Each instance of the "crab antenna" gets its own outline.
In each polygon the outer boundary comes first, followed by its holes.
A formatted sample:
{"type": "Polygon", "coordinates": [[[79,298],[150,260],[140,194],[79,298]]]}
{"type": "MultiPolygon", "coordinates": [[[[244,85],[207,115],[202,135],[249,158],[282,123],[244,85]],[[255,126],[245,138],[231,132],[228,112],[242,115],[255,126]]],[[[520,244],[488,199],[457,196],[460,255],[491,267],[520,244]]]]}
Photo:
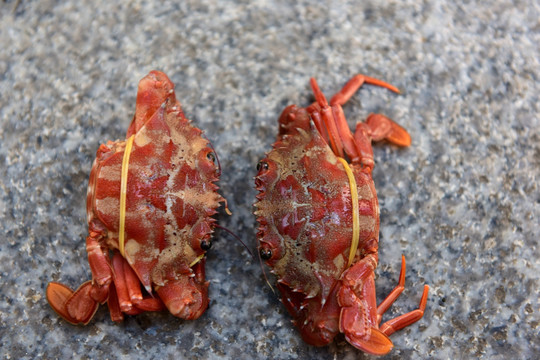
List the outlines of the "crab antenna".
{"type": "Polygon", "coordinates": [[[227,232],[231,235],[243,245],[252,257],[254,257],[254,255],[247,245],[243,242],[241,238],[232,231],[229,229],[220,225],[216,224],[214,224],[214,227],[221,229],[227,232]]]}
{"type": "Polygon", "coordinates": [[[266,283],[270,288],[273,294],[276,295],[277,295],[273,287],[269,281],[265,271],[262,259],[260,253],[260,251],[258,251],[258,255],[259,261],[264,278],[266,283]]]}

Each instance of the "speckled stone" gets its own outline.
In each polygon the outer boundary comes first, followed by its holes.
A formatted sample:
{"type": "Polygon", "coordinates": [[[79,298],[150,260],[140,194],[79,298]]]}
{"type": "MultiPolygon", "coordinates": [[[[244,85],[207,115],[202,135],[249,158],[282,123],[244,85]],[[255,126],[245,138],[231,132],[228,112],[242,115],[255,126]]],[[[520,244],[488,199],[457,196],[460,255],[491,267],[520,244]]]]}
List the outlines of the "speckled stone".
{"type": "Polygon", "coordinates": [[[310,104],[309,77],[316,76],[325,94],[336,92],[352,75],[360,72],[389,81],[403,90],[401,96],[373,87],[365,87],[344,109],[351,126],[372,112],[384,112],[410,131],[414,143],[407,149],[376,145],[374,177],[381,205],[380,265],[376,272],[377,297],[381,300],[397,282],[401,253],[407,257],[406,290],[387,315],[387,319],[417,307],[424,282],[432,286],[424,319],[391,337],[396,348],[384,359],[530,359],[540,357],[539,261],[540,175],[540,4],[536,1],[455,2],[451,1],[319,2],[247,1],[20,1],[11,0],[0,3],[0,166],[4,175],[0,181],[0,357],[8,359],[60,358],[125,359],[136,358],[237,359],[369,359],[340,338],[330,346],[317,348],[304,344],[282,305],[266,284],[258,261],[224,231],[218,231],[206,265],[212,305],[198,321],[182,321],[165,313],[131,316],[122,324],[111,323],[106,307],[101,307],[88,327],[73,327],[57,317],[43,296],[47,282],[58,279],[74,287],[90,277],[85,251],[85,194],[91,163],[100,142],[123,137],[133,114],[138,80],[152,69],[164,70],[177,85],[176,92],[187,116],[204,131],[217,150],[223,171],[220,187],[234,215],[219,214],[220,224],[239,234],[252,250],[256,245],[253,209],[255,164],[272,145],[277,131],[276,118],[287,103],[310,104]]]}

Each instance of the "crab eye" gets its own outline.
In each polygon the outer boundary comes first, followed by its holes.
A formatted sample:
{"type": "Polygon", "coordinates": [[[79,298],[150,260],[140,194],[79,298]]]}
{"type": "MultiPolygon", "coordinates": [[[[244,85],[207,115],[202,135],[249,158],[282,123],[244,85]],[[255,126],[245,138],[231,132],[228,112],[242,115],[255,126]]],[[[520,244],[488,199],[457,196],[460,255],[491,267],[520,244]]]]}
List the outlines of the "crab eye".
{"type": "Polygon", "coordinates": [[[214,153],[212,152],[208,152],[207,155],[207,159],[213,163],[215,164],[216,160],[216,157],[214,153]]]}
{"type": "Polygon", "coordinates": [[[259,252],[262,259],[265,260],[269,260],[272,256],[272,251],[270,249],[260,248],[259,252]]]}
{"type": "Polygon", "coordinates": [[[268,170],[269,166],[267,162],[260,160],[257,164],[257,171],[266,170],[268,170]]]}
{"type": "Polygon", "coordinates": [[[212,247],[212,242],[204,240],[203,240],[200,245],[200,246],[202,250],[207,251],[212,247]]]}

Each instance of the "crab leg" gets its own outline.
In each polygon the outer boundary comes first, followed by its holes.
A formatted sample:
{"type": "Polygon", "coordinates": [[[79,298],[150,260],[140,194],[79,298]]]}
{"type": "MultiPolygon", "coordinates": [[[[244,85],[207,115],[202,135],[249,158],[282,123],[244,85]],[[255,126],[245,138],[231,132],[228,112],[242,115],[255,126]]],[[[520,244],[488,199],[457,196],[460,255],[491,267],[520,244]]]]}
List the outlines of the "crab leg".
{"type": "Polygon", "coordinates": [[[339,135],[338,129],[334,120],[332,108],[329,106],[327,101],[324,95],[318,86],[315,78],[311,78],[310,82],[318,105],[320,109],[320,115],[328,132],[331,147],[335,154],[340,157],[343,157],[343,145],[341,139],[339,135]]]}
{"type": "MultiPolygon", "coordinates": [[[[380,328],[381,331],[388,336],[401,329],[408,326],[422,318],[426,307],[429,288],[429,286],[425,284],[423,294],[420,303],[419,308],[408,313],[399,316],[384,323],[380,328]]],[[[405,258],[402,254],[402,262],[398,284],[385,299],[381,302],[377,308],[377,323],[380,323],[383,315],[399,296],[400,296],[404,289],[405,281],[405,277],[406,265],[405,258]]]]}
{"type": "Polygon", "coordinates": [[[405,283],[405,277],[406,265],[405,258],[402,254],[402,261],[400,274],[398,284],[382,302],[378,305],[377,310],[377,323],[380,323],[383,315],[401,294],[403,292],[405,283]]]}
{"type": "Polygon", "coordinates": [[[143,297],[140,286],[140,281],[135,273],[129,264],[125,259],[121,259],[123,260],[124,280],[126,281],[126,285],[128,290],[129,297],[132,303],[136,303],[142,301],[143,297]]]}
{"type": "Polygon", "coordinates": [[[115,273],[114,283],[115,285],[119,308],[123,312],[132,315],[140,313],[144,311],[160,311],[166,309],[160,299],[150,297],[144,298],[141,289],[141,284],[139,279],[127,261],[119,253],[115,253],[113,260],[113,266],[115,273]]]}
{"type": "Polygon", "coordinates": [[[161,311],[166,310],[166,308],[162,301],[158,298],[156,297],[144,297],[144,298],[138,301],[134,302],[136,308],[142,311],[161,311]]]}
{"type": "Polygon", "coordinates": [[[119,322],[123,321],[124,317],[119,305],[119,302],[116,290],[116,288],[113,283],[109,288],[108,309],[109,307],[110,316],[112,321],[119,322]]]}
{"type": "Polygon", "coordinates": [[[340,104],[329,106],[325,97],[314,78],[311,78],[311,85],[315,96],[318,107],[311,106],[311,114],[320,133],[322,126],[321,121],[327,129],[332,149],[336,155],[342,158],[344,157],[344,151],[355,163],[359,158],[359,154],[355,144],[355,141],[347,123],[346,119],[340,104]]]}
{"type": "Polygon", "coordinates": [[[347,155],[351,158],[351,162],[356,163],[359,161],[360,154],[357,147],[353,136],[350,130],[341,105],[337,104],[338,105],[332,105],[334,120],[338,129],[339,135],[343,141],[347,155]]]}
{"type": "Polygon", "coordinates": [[[126,282],[123,263],[125,261],[119,253],[115,253],[112,262],[115,276],[114,277],[114,286],[115,284],[117,294],[119,307],[122,312],[128,312],[132,309],[133,305],[130,299],[127,282],[126,282]]]}
{"type": "Polygon", "coordinates": [[[135,272],[131,267],[127,261],[123,258],[124,270],[124,274],[131,302],[133,303],[138,310],[147,311],[161,311],[166,309],[163,303],[159,298],[149,297],[144,297],[141,291],[141,285],[140,281],[135,272]]]}
{"type": "Polygon", "coordinates": [[[91,320],[98,308],[98,304],[90,295],[92,288],[92,281],[87,281],[80,286],[76,291],[71,290],[70,288],[60,283],[54,282],[49,282],[46,292],[47,299],[54,311],[67,321],[75,325],[81,323],[86,325],[91,320]]]}
{"type": "MultiPolygon", "coordinates": [[[[364,165],[371,168],[373,167],[373,155],[371,145],[371,141],[379,141],[385,139],[394,144],[400,146],[409,146],[411,142],[410,137],[406,130],[382,114],[372,114],[367,118],[365,123],[358,123],[354,136],[354,138],[351,134],[341,106],[347,102],[352,96],[365,83],[386,88],[397,93],[400,91],[397,88],[383,81],[358,74],[351,79],[342,89],[331,98],[330,103],[332,110],[332,117],[325,117],[323,112],[323,119],[330,135],[331,140],[339,135],[341,141],[334,140],[332,147],[337,156],[342,157],[341,153],[334,148],[342,141],[345,151],[353,163],[360,162],[364,165]],[[335,125],[329,123],[334,121],[335,125]]],[[[312,79],[311,83],[318,103],[321,108],[328,107],[328,103],[319,89],[314,79],[312,79]]]]}
{"type": "Polygon", "coordinates": [[[373,158],[372,141],[376,141],[387,140],[396,145],[401,146],[409,146],[411,143],[411,138],[407,131],[390,119],[381,114],[372,114],[367,117],[366,122],[358,122],[356,128],[354,135],[355,142],[361,158],[360,162],[365,166],[373,168],[374,163],[373,158]]]}
{"type": "Polygon", "coordinates": [[[343,105],[361,88],[364,83],[382,87],[386,88],[396,93],[400,93],[399,89],[383,81],[360,74],[358,74],[349,80],[345,86],[337,93],[331,98],[330,104],[333,105],[338,104],[343,105]]]}
{"type": "Polygon", "coordinates": [[[404,328],[410,325],[419,320],[423,317],[426,306],[429,289],[429,285],[424,285],[424,290],[420,301],[419,308],[408,313],[399,316],[386,322],[380,327],[381,331],[388,336],[399,330],[404,328]]]}
{"type": "Polygon", "coordinates": [[[86,243],[90,267],[91,268],[93,280],[85,282],[75,291],[60,283],[54,282],[49,283],[46,291],[47,299],[52,308],[63,318],[67,321],[73,324],[81,323],[86,324],[91,320],[97,310],[99,303],[103,303],[107,300],[109,292],[109,287],[112,280],[112,274],[109,262],[106,254],[99,243],[99,234],[90,230],[90,235],[86,238],[86,243]]]}
{"type": "Polygon", "coordinates": [[[309,107],[308,106],[308,110],[315,125],[318,131],[327,143],[328,143],[328,133],[325,128],[324,123],[321,117],[319,105],[316,103],[309,107]]]}
{"type": "Polygon", "coordinates": [[[113,277],[108,255],[107,250],[102,248],[100,244],[100,234],[91,230],[89,235],[86,240],[86,248],[90,267],[92,274],[93,284],[94,288],[93,293],[95,300],[102,303],[107,299],[108,293],[108,286],[112,281],[113,277]]]}

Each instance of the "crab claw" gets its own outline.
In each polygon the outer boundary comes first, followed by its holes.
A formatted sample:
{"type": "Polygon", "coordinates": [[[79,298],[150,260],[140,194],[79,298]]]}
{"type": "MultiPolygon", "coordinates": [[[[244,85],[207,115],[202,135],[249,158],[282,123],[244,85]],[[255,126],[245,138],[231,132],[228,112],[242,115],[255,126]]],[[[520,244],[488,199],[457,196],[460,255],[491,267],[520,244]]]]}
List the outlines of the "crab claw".
{"type": "Polygon", "coordinates": [[[316,346],[324,346],[329,344],[339,332],[339,310],[340,306],[337,302],[336,294],[334,290],[330,293],[325,303],[320,297],[314,298],[310,298],[306,302],[306,295],[299,292],[294,291],[287,285],[283,282],[278,282],[277,287],[282,295],[282,301],[285,306],[294,319],[294,323],[299,329],[303,340],[307,343],[316,346]]]}
{"type": "Polygon", "coordinates": [[[304,341],[315,346],[325,346],[332,342],[336,335],[338,327],[338,320],[332,317],[324,318],[325,314],[323,314],[320,319],[316,318],[311,321],[307,324],[300,326],[301,331],[301,335],[304,341]]]}
{"type": "Polygon", "coordinates": [[[199,318],[208,307],[209,302],[208,295],[208,288],[209,282],[204,281],[204,266],[205,260],[203,257],[193,268],[196,276],[190,276],[182,275],[177,279],[168,281],[164,286],[157,288],[157,293],[167,308],[175,316],[187,320],[191,320],[199,318]]]}
{"type": "Polygon", "coordinates": [[[369,128],[371,133],[371,137],[373,141],[380,141],[384,139],[397,146],[410,146],[411,142],[411,137],[405,129],[387,117],[381,114],[370,114],[365,122],[369,128]]]}
{"type": "Polygon", "coordinates": [[[374,327],[365,328],[365,319],[363,319],[364,313],[358,308],[347,308],[342,310],[340,322],[340,329],[344,334],[346,339],[350,344],[363,351],[375,355],[383,355],[391,351],[393,347],[392,341],[383,333],[378,329],[374,327]]]}
{"type": "Polygon", "coordinates": [[[341,278],[342,285],[338,294],[338,301],[342,308],[340,318],[340,330],[345,336],[348,342],[359,349],[365,352],[376,355],[382,355],[388,353],[393,347],[391,340],[384,333],[379,330],[376,309],[375,287],[374,280],[374,269],[377,263],[376,258],[369,256],[357,263],[344,272],[341,278]]]}
{"type": "Polygon", "coordinates": [[[157,289],[157,293],[165,305],[172,314],[177,317],[188,320],[196,319],[202,315],[208,306],[208,282],[203,283],[201,284],[186,276],[182,276],[180,279],[167,282],[164,286],[157,289]]]}

